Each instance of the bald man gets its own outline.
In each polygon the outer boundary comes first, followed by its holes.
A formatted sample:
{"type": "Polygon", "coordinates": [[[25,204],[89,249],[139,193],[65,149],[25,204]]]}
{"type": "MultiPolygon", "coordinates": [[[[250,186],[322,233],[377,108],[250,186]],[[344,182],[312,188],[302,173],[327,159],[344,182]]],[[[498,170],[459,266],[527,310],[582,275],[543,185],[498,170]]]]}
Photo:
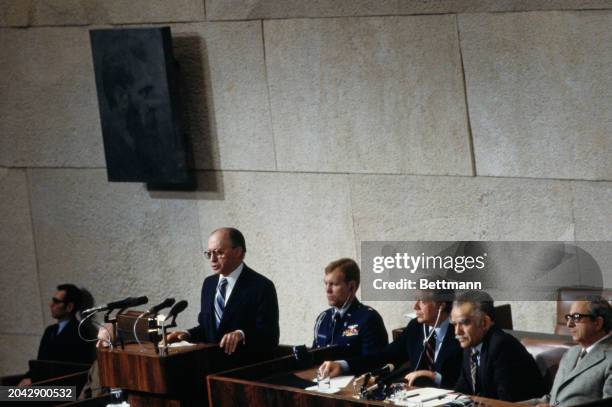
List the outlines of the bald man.
{"type": "Polygon", "coordinates": [[[227,356],[227,365],[241,365],[266,359],[273,357],[273,352],[279,342],[279,314],[276,290],[272,281],[251,269],[244,262],[246,247],[245,238],[240,231],[234,228],[222,228],[214,231],[209,237],[207,249],[204,253],[210,263],[210,267],[213,274],[204,280],[201,295],[201,310],[198,317],[199,325],[187,331],[176,331],[167,336],[169,342],[184,340],[196,342],[219,343],[227,356]]]}

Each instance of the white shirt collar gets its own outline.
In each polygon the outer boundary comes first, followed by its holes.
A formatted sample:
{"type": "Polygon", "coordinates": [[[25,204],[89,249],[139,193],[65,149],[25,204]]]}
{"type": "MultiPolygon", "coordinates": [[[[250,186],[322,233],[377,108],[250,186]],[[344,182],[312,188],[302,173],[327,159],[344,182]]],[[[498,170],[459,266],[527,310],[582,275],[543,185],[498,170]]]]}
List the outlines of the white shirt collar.
{"type": "Polygon", "coordinates": [[[586,352],[587,354],[591,352],[592,349],[598,344],[608,338],[612,335],[612,333],[608,333],[590,346],[586,348],[586,352]]]}
{"type": "Polygon", "coordinates": [[[339,313],[341,318],[345,316],[344,315],[350,307],[355,299],[354,295],[349,302],[348,302],[342,307],[341,308],[333,307],[334,311],[334,313],[339,313]]]}
{"type": "Polygon", "coordinates": [[[443,341],[450,323],[450,321],[448,317],[447,319],[442,322],[439,326],[435,328],[435,330],[437,342],[439,342],[443,341]]]}
{"type": "Polygon", "coordinates": [[[229,274],[226,276],[219,275],[218,285],[224,277],[227,281],[226,293],[225,298],[226,304],[228,300],[234,287],[244,268],[244,263],[242,263],[229,274]]]}

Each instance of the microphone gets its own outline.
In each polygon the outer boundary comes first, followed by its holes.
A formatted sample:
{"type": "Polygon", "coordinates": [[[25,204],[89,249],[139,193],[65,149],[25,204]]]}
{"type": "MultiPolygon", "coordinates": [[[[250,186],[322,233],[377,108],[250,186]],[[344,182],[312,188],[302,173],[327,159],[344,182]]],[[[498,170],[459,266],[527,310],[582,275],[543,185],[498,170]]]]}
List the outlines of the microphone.
{"type": "Polygon", "coordinates": [[[392,364],[387,364],[377,369],[370,372],[371,376],[378,377],[390,374],[395,368],[396,367],[392,364]]]}
{"type": "Polygon", "coordinates": [[[83,315],[90,314],[90,313],[104,311],[118,309],[122,309],[136,306],[145,304],[148,302],[148,298],[145,295],[140,297],[129,297],[122,300],[111,302],[107,304],[101,305],[96,307],[90,308],[82,312],[83,315]]]}
{"type": "Polygon", "coordinates": [[[167,298],[162,302],[146,311],[147,313],[156,315],[159,311],[163,309],[171,306],[175,303],[175,299],[173,298],[167,298]]]}
{"type": "Polygon", "coordinates": [[[175,317],[180,313],[186,309],[188,305],[188,303],[185,299],[181,301],[177,302],[170,310],[168,314],[165,319],[167,320],[171,318],[171,317],[175,317]]]}

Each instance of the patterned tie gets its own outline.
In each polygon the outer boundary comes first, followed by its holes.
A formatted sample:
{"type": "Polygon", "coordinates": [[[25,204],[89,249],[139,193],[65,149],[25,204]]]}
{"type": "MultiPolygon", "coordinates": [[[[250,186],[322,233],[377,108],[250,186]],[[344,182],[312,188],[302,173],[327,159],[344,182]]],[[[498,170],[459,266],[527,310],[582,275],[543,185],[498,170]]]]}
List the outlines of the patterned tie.
{"type": "Polygon", "coordinates": [[[227,279],[223,277],[220,281],[218,285],[216,294],[215,299],[214,307],[216,328],[218,329],[222,318],[225,306],[225,300],[227,284],[227,279]]]}
{"type": "Polygon", "coordinates": [[[436,336],[434,329],[429,339],[426,344],[425,352],[426,360],[426,366],[428,370],[433,371],[434,369],[435,358],[436,336]]]}
{"type": "Polygon", "coordinates": [[[471,356],[470,361],[470,370],[473,390],[473,394],[475,395],[477,394],[476,389],[477,373],[478,365],[478,361],[479,351],[478,351],[474,348],[472,348],[471,356]]]}

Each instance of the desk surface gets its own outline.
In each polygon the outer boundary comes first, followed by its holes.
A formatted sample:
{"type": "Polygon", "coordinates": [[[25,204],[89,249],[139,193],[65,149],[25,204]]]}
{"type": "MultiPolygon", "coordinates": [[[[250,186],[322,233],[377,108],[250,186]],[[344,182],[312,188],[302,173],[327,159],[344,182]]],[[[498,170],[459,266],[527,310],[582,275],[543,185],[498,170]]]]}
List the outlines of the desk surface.
{"type": "MultiPolygon", "coordinates": [[[[290,370],[276,373],[253,379],[226,377],[222,374],[209,376],[209,388],[218,385],[228,393],[239,392],[244,393],[238,396],[234,394],[227,399],[223,397],[216,399],[218,405],[226,405],[226,401],[236,402],[242,399],[249,400],[253,406],[266,405],[271,402],[281,405],[286,401],[291,400],[294,404],[298,399],[305,406],[315,405],[320,406],[326,405],[341,406],[390,406],[394,405],[387,402],[367,400],[362,400],[355,397],[352,382],[335,394],[326,394],[286,385],[271,383],[284,376],[294,375],[301,379],[312,381],[316,375],[317,367],[308,369],[290,370]],[[278,394],[274,394],[276,389],[278,394]]],[[[501,401],[487,398],[469,396],[476,402],[478,407],[516,407],[524,404],[501,401]]]]}

